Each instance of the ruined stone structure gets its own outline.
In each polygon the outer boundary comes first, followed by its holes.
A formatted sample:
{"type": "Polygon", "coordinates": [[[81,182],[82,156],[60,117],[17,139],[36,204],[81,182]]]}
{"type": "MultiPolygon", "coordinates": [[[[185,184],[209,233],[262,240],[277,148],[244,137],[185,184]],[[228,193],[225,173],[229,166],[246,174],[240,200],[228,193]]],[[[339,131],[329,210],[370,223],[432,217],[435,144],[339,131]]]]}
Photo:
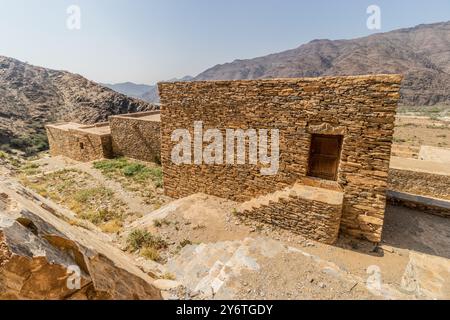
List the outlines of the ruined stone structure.
{"type": "Polygon", "coordinates": [[[159,111],[152,111],[118,116],[113,116],[109,118],[109,123],[102,123],[94,125],[84,125],[73,123],[67,123],[51,124],[46,126],[47,134],[49,140],[50,152],[52,156],[62,155],[81,162],[86,162],[119,156],[124,156],[138,160],[160,163],[160,116],[159,111]]]}
{"type": "Polygon", "coordinates": [[[448,200],[450,201],[450,175],[416,171],[391,168],[389,172],[389,189],[391,190],[431,197],[448,200]]]}
{"type": "Polygon", "coordinates": [[[397,75],[364,76],[238,81],[159,83],[162,106],[161,114],[153,112],[111,117],[109,125],[84,126],[71,123],[47,126],[52,155],[64,155],[79,161],[89,161],[116,156],[124,156],[145,161],[158,162],[160,158],[163,166],[165,191],[168,196],[178,198],[197,193],[204,193],[237,201],[236,214],[284,228],[311,238],[328,243],[336,242],[339,231],[375,242],[380,242],[383,225],[394,122],[402,77],[397,75]],[[200,152],[194,148],[180,153],[185,162],[174,163],[173,154],[180,142],[172,136],[179,128],[189,136],[189,147],[200,146],[200,152]],[[279,155],[275,172],[267,174],[269,162],[255,161],[250,154],[259,147],[259,161],[279,155]],[[196,136],[212,130],[219,135],[221,142],[231,143],[231,148],[217,149],[217,137],[196,136]],[[273,144],[261,153],[262,141],[279,141],[278,148],[273,144]],[[206,149],[214,156],[214,163],[207,163],[202,157],[206,149]],[[260,136],[253,142],[248,135],[252,130],[260,136]],[[230,130],[235,133],[240,131],[243,135],[227,137],[230,130]],[[244,157],[236,156],[238,150],[244,150],[244,157]]]}
{"type": "Polygon", "coordinates": [[[82,125],[74,123],[61,123],[59,124],[46,125],[46,129],[50,147],[50,152],[52,156],[63,155],[75,160],[83,162],[91,161],[104,158],[111,158],[113,155],[112,150],[110,129],[107,122],[94,125],[82,125]]]}
{"type": "MultiPolygon", "coordinates": [[[[392,203],[420,210],[424,212],[446,217],[450,217],[450,168],[447,163],[407,158],[392,157],[388,183],[389,192],[388,193],[388,198],[392,203]]],[[[432,148],[436,151],[446,153],[446,149],[439,150],[432,148]]]]}
{"type": "Polygon", "coordinates": [[[127,115],[115,116],[110,117],[110,122],[112,141],[112,146],[114,154],[120,156],[124,156],[135,159],[151,162],[160,163],[160,114],[158,110],[153,112],[132,114],[127,115]]]}
{"type": "Polygon", "coordinates": [[[406,193],[441,199],[450,201],[450,168],[447,163],[415,159],[411,158],[398,157],[392,156],[391,161],[389,175],[388,186],[390,190],[406,193]]]}
{"type": "MultiPolygon", "coordinates": [[[[242,202],[251,202],[243,210],[237,209],[239,213],[258,220],[275,224],[328,243],[336,241],[338,227],[345,233],[375,242],[380,242],[386,202],[386,191],[394,123],[402,77],[398,75],[369,76],[235,81],[159,83],[162,106],[161,115],[161,153],[166,194],[178,198],[201,192],[242,202]],[[194,137],[194,124],[201,121],[205,130],[217,129],[225,135],[226,129],[279,129],[280,153],[279,171],[274,175],[261,175],[261,164],[250,164],[228,165],[223,163],[209,164],[174,164],[171,157],[177,141],[172,141],[172,135],[175,129],[187,129],[194,137]],[[323,197],[314,200],[311,196],[318,188],[323,197]],[[305,185],[305,179],[309,181],[307,185],[317,189],[297,188],[298,184],[305,185]],[[256,204],[251,203],[258,197],[267,197],[256,204]],[[285,192],[280,198],[274,193],[285,192]]],[[[205,147],[210,143],[202,141],[205,147]]]]}

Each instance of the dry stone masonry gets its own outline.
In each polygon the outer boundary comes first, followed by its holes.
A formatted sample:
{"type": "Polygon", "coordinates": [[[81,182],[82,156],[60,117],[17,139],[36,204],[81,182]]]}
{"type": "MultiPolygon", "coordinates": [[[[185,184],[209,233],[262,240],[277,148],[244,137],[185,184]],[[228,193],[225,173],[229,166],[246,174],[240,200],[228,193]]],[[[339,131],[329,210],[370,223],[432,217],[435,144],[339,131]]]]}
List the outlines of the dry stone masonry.
{"type": "Polygon", "coordinates": [[[450,175],[438,174],[408,170],[404,170],[391,168],[389,172],[389,189],[391,190],[413,194],[448,200],[450,200],[450,175]]]}
{"type": "Polygon", "coordinates": [[[114,154],[119,156],[123,156],[144,161],[160,163],[160,114],[158,110],[153,112],[117,116],[113,116],[109,118],[110,123],[112,140],[112,146],[114,154]]]}
{"type": "MultiPolygon", "coordinates": [[[[162,105],[161,114],[161,153],[166,194],[178,198],[201,192],[242,202],[290,187],[311,174],[311,142],[314,135],[330,137],[338,135],[341,143],[335,182],[328,183],[343,191],[342,215],[339,228],[345,233],[357,237],[362,237],[374,242],[380,242],[386,202],[386,192],[394,122],[402,77],[398,75],[376,75],[372,76],[337,77],[290,79],[164,83],[159,84],[162,105]],[[278,174],[266,177],[260,174],[261,165],[226,165],[188,164],[176,165],[171,160],[172,148],[177,144],[170,139],[175,129],[188,129],[192,134],[195,121],[202,121],[205,129],[218,129],[225,135],[226,129],[278,129],[280,134],[280,160],[278,174]]],[[[330,211],[330,219],[335,217],[334,211],[326,206],[306,204],[302,199],[288,205],[299,207],[295,210],[311,217],[330,211]]],[[[273,213],[261,212],[254,217],[265,222],[273,219],[273,213]]],[[[276,204],[277,211],[289,219],[281,205],[276,204]]],[[[313,163],[319,170],[323,169],[322,163],[313,163]]],[[[321,229],[326,232],[332,232],[330,227],[321,229]]],[[[324,238],[331,239],[336,237],[332,234],[324,238]]],[[[310,237],[314,231],[308,231],[310,237]]]]}
{"type": "MultiPolygon", "coordinates": [[[[161,111],[110,117],[109,123],[87,126],[70,123],[47,125],[47,131],[52,155],[64,155],[79,161],[89,161],[116,156],[125,156],[143,161],[162,162],[163,167],[165,191],[168,196],[178,198],[197,193],[205,193],[243,203],[236,211],[240,215],[284,228],[327,243],[336,241],[339,231],[375,242],[381,241],[395,117],[402,77],[398,75],[373,75],[365,76],[262,80],[159,83],[162,104],[161,111]],[[202,133],[212,129],[227,140],[229,130],[253,131],[271,133],[266,138],[272,142],[267,152],[274,152],[274,140],[279,140],[279,161],[273,175],[263,175],[268,165],[250,161],[250,155],[246,153],[245,161],[231,164],[227,161],[210,164],[196,161],[196,153],[183,154],[186,164],[175,163],[171,157],[178,142],[173,139],[173,133],[180,129],[194,137],[190,143],[192,147],[198,143],[195,133],[200,125],[202,133]]],[[[238,144],[224,148],[224,158],[230,152],[237,153],[238,144]]],[[[200,146],[207,149],[212,142],[202,137],[200,146]]]]}
{"type": "Polygon", "coordinates": [[[237,213],[249,218],[254,219],[295,232],[308,238],[330,244],[335,243],[338,237],[342,212],[343,196],[342,192],[324,189],[301,184],[297,184],[291,188],[287,188],[282,191],[275,192],[269,195],[259,197],[244,203],[237,208],[237,213]]]}
{"type": "Polygon", "coordinates": [[[87,162],[104,158],[109,158],[113,156],[111,144],[111,138],[110,129],[107,123],[102,123],[95,125],[82,125],[74,123],[59,123],[61,124],[46,125],[47,136],[49,141],[51,155],[54,156],[63,155],[75,160],[83,162],[87,162]]]}
{"type": "Polygon", "coordinates": [[[89,126],[73,123],[65,123],[51,124],[46,126],[47,134],[49,141],[51,156],[63,155],[77,161],[86,162],[119,156],[124,156],[138,160],[160,163],[160,115],[159,111],[151,111],[110,117],[108,122],[89,126]]]}

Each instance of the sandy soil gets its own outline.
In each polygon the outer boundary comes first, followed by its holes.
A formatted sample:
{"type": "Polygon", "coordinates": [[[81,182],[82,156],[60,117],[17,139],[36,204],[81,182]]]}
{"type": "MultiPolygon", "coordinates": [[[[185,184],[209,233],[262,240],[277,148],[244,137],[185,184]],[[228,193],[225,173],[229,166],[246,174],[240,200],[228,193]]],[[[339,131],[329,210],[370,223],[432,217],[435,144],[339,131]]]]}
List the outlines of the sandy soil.
{"type": "Polygon", "coordinates": [[[441,147],[450,147],[450,121],[442,119],[432,119],[428,117],[397,116],[394,138],[394,142],[400,144],[411,146],[421,146],[423,145],[441,147]]]}
{"type": "MultiPolygon", "coordinates": [[[[428,255],[443,258],[444,264],[450,268],[449,251],[450,245],[450,220],[399,207],[389,206],[386,215],[386,227],[382,244],[378,247],[368,242],[342,237],[334,247],[308,240],[286,231],[247,221],[244,223],[229,213],[232,203],[219,203],[215,197],[199,196],[195,199],[187,199],[182,209],[176,209],[165,217],[173,223],[156,228],[150,227],[151,231],[161,235],[174,245],[188,239],[192,244],[183,249],[174,250],[167,255],[168,260],[173,259],[178,260],[178,273],[177,281],[183,282],[183,277],[188,278],[187,283],[197,283],[192,278],[202,272],[208,273],[200,267],[217,259],[222,263],[230,265],[229,269],[225,268],[220,272],[225,273],[228,283],[216,298],[251,299],[363,299],[417,298],[417,293],[405,293],[402,282],[411,262],[411,254],[428,255]],[[254,259],[259,267],[258,271],[236,266],[240,264],[223,257],[222,249],[223,241],[234,240],[228,247],[234,246],[236,241],[242,245],[249,239],[258,239],[257,243],[268,248],[274,246],[271,241],[275,241],[286,249],[278,249],[276,256],[268,257],[257,253],[257,249],[246,249],[244,257],[254,259]],[[382,293],[376,294],[368,290],[366,280],[372,267],[378,270],[381,283],[386,287],[382,293]],[[188,252],[194,250],[201,242],[209,252],[206,259],[200,254],[180,258],[188,252]],[[332,263],[334,272],[340,276],[327,274],[319,264],[332,263]],[[199,266],[186,268],[194,271],[183,274],[183,264],[193,263],[197,258],[199,266]],[[318,258],[321,262],[301,254],[296,255],[287,248],[294,248],[318,258]],[[206,215],[206,210],[214,211],[213,215],[206,215]]],[[[450,285],[450,269],[441,285],[447,289],[450,285]]],[[[440,292],[428,293],[433,297],[442,297],[440,292]]],[[[215,269],[214,264],[210,264],[211,270],[215,269]]],[[[432,281],[428,278],[422,281],[432,281]]]]}
{"type": "MultiPolygon", "coordinates": [[[[37,166],[37,167],[33,169],[32,175],[47,174],[57,172],[63,170],[72,170],[89,175],[92,185],[100,185],[106,187],[114,192],[114,196],[125,204],[126,211],[134,215],[127,220],[127,223],[132,223],[136,217],[134,216],[142,216],[148,214],[156,209],[156,208],[173,200],[167,197],[162,194],[162,189],[154,190],[154,195],[157,206],[143,197],[140,189],[139,192],[134,192],[127,188],[118,180],[113,179],[105,175],[99,170],[95,169],[92,162],[82,163],[59,156],[55,157],[44,156],[44,157],[31,163],[37,166]]],[[[149,182],[149,184],[149,189],[151,186],[149,182]]]]}
{"type": "Polygon", "coordinates": [[[294,256],[288,253],[282,253],[275,258],[277,259],[263,258],[258,261],[262,267],[258,272],[254,272],[247,270],[242,273],[239,279],[243,284],[235,297],[236,299],[251,300],[257,299],[282,300],[365,300],[382,299],[369,292],[364,283],[350,280],[346,281],[324,272],[318,272],[317,263],[306,257],[301,255],[294,256]],[[274,274],[274,270],[284,273],[278,277],[274,274]]]}
{"type": "MultiPolygon", "coordinates": [[[[285,299],[367,299],[420,298],[439,299],[450,298],[450,220],[400,207],[388,206],[382,244],[378,247],[371,243],[343,237],[334,246],[324,245],[267,225],[241,220],[233,214],[237,204],[231,201],[204,195],[197,195],[170,203],[157,210],[153,206],[145,204],[145,199],[124,189],[120,184],[115,184],[98,172],[93,172],[92,164],[71,164],[76,168],[90,174],[96,182],[114,187],[114,193],[143,215],[141,219],[128,221],[114,243],[123,249],[127,235],[134,228],[144,229],[164,239],[170,245],[161,252],[164,264],[159,264],[149,261],[142,261],[141,269],[150,274],[162,277],[172,274],[178,283],[184,284],[183,297],[170,292],[168,298],[285,299]],[[211,296],[198,294],[198,289],[216,285],[217,292],[211,296]],[[375,270],[380,287],[370,287],[368,281],[375,270]]],[[[41,160],[39,169],[43,172],[54,171],[68,167],[64,159],[41,160]]],[[[143,260],[139,252],[128,253],[136,260],[143,260]]]]}

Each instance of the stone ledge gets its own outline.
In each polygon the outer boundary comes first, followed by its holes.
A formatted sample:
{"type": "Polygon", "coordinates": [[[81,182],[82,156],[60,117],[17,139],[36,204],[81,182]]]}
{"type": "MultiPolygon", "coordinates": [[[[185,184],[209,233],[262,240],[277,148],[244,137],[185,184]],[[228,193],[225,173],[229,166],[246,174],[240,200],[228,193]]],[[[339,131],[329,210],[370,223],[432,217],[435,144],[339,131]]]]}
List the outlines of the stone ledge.
{"type": "Polygon", "coordinates": [[[387,192],[387,196],[390,202],[394,204],[399,204],[411,208],[416,209],[420,209],[429,213],[432,214],[444,217],[450,217],[450,201],[418,195],[389,190],[387,192]]]}
{"type": "Polygon", "coordinates": [[[326,204],[342,206],[343,202],[344,192],[335,191],[323,188],[316,187],[305,185],[297,184],[293,187],[293,191],[295,191],[297,197],[305,200],[321,202],[326,204]]]}
{"type": "Polygon", "coordinates": [[[270,224],[314,240],[329,244],[335,243],[338,237],[343,207],[343,193],[336,191],[303,185],[297,184],[293,187],[258,198],[260,203],[253,207],[243,204],[242,209],[237,212],[247,218],[264,223],[270,224]],[[275,197],[271,195],[282,192],[281,196],[275,197]]]}

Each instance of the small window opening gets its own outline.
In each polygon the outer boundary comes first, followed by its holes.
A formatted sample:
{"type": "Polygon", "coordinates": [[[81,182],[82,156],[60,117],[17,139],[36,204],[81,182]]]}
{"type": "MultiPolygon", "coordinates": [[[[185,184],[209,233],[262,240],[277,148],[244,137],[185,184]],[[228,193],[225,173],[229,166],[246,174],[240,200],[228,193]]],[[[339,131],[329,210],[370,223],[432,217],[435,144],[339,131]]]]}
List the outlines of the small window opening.
{"type": "Polygon", "coordinates": [[[313,134],[311,140],[310,155],[309,159],[308,176],[329,180],[337,181],[338,172],[342,147],[343,136],[337,135],[319,135],[313,134]]]}

